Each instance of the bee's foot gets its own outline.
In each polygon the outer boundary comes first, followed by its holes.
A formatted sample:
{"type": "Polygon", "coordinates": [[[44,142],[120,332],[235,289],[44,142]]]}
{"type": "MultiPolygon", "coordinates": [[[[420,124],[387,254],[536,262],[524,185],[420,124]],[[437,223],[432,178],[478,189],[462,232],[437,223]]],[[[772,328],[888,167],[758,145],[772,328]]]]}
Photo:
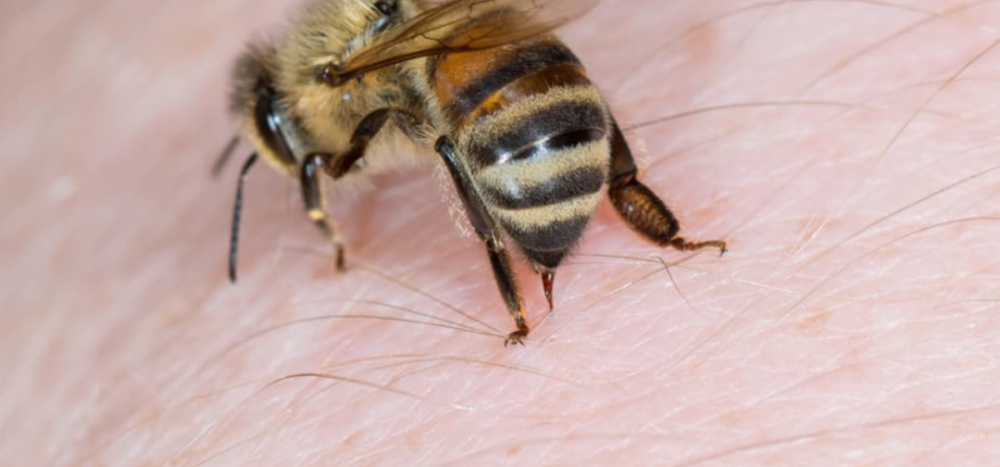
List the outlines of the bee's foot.
{"type": "Polygon", "coordinates": [[[345,250],[344,245],[338,242],[335,245],[336,254],[335,252],[336,266],[337,272],[342,273],[346,271],[346,267],[345,250]]]}
{"type": "Polygon", "coordinates": [[[681,251],[694,251],[711,248],[718,249],[720,252],[720,256],[725,256],[728,252],[726,241],[717,240],[707,241],[689,241],[681,237],[677,237],[670,240],[668,244],[681,251]]]}
{"type": "Polygon", "coordinates": [[[525,346],[523,341],[527,336],[530,331],[526,328],[523,329],[520,329],[509,334],[505,340],[504,345],[506,347],[511,344],[515,345],[519,344],[525,346]]]}

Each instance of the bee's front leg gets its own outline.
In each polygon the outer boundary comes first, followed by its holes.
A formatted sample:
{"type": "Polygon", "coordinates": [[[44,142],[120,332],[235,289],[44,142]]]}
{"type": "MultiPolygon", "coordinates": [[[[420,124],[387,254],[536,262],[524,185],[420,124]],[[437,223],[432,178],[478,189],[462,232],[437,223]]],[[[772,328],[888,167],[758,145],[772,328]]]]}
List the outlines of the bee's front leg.
{"type": "Polygon", "coordinates": [[[312,154],[305,159],[300,172],[300,183],[303,200],[309,217],[334,246],[336,254],[336,266],[339,271],[343,271],[346,267],[345,250],[339,228],[335,222],[327,215],[325,204],[325,199],[320,178],[322,171],[328,168],[332,157],[328,154],[312,154]]]}
{"type": "Polygon", "coordinates": [[[526,316],[517,284],[509,263],[509,257],[502,242],[500,232],[472,184],[472,180],[455,152],[454,144],[445,135],[437,140],[436,149],[443,159],[454,182],[459,195],[465,207],[470,221],[477,234],[485,244],[499,290],[507,308],[514,320],[517,330],[509,334],[505,342],[505,346],[509,344],[522,344],[530,331],[526,323],[526,316]]]}
{"type": "Polygon", "coordinates": [[[370,143],[391,118],[402,131],[410,136],[419,119],[409,113],[395,108],[384,108],[372,112],[363,118],[354,131],[351,138],[351,145],[347,152],[338,156],[325,169],[328,174],[335,179],[339,179],[348,173],[355,163],[366,154],[370,143]]]}
{"type": "Polygon", "coordinates": [[[384,108],[368,114],[355,129],[351,139],[351,146],[347,152],[335,157],[331,154],[319,153],[309,155],[305,160],[300,171],[300,181],[303,197],[309,217],[332,243],[336,251],[336,263],[338,270],[345,270],[345,250],[339,228],[329,217],[325,208],[325,197],[322,190],[320,178],[321,171],[334,179],[338,179],[346,175],[357,161],[364,157],[372,140],[392,117],[405,131],[416,119],[409,114],[396,109],[384,108]]]}

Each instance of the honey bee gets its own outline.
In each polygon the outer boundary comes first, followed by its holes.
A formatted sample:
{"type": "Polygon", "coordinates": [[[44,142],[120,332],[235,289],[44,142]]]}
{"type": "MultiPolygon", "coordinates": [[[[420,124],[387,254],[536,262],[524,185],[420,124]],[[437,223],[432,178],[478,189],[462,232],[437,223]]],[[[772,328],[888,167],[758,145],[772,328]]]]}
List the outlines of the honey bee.
{"type": "Polygon", "coordinates": [[[529,331],[521,295],[511,268],[508,245],[514,245],[542,278],[544,292],[551,312],[555,272],[580,239],[599,202],[605,184],[611,202],[630,227],[654,243],[682,250],[726,249],[725,241],[692,241],[678,236],[679,222],[662,201],[637,178],[637,168],[623,134],[577,56],[551,32],[593,8],[595,0],[455,0],[436,2],[417,0],[321,0],[308,6],[290,28],[271,43],[252,45],[235,67],[231,106],[242,133],[256,149],[243,166],[237,188],[230,253],[230,277],[234,282],[243,181],[259,155],[276,169],[298,180],[308,216],[335,247],[337,267],[344,269],[344,242],[337,225],[327,215],[321,181],[324,175],[335,181],[365,170],[378,155],[368,150],[376,141],[400,135],[442,158],[474,231],[485,247],[502,298],[517,327],[504,342],[522,344],[529,331]]]}

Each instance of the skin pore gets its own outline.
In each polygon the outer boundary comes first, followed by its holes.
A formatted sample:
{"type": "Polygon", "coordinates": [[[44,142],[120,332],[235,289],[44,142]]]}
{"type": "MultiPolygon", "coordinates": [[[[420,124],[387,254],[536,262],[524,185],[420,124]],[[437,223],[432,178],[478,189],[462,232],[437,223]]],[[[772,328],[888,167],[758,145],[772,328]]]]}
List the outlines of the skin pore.
{"type": "Polygon", "coordinates": [[[331,213],[345,231],[349,272],[336,274],[331,250],[304,215],[294,182],[261,167],[247,181],[239,284],[228,284],[225,263],[236,163],[217,181],[208,176],[214,156],[234,130],[225,110],[230,65],[248,38],[277,27],[298,2],[161,2],[53,0],[0,6],[0,57],[6,71],[0,90],[0,198],[3,205],[0,336],[0,457],[21,465],[81,466],[610,465],[716,466],[780,465],[983,466],[1000,456],[1000,317],[997,313],[1000,241],[997,81],[1000,77],[1000,1],[609,1],[562,32],[607,97],[644,167],[639,177],[674,208],[687,238],[729,241],[729,256],[659,249],[630,232],[604,200],[577,254],[557,272],[554,313],[548,314],[539,279],[519,261],[518,271],[533,330],[524,347],[503,348],[503,336],[514,328],[498,295],[482,245],[456,230],[433,164],[375,178],[370,190],[330,192],[331,213]]]}

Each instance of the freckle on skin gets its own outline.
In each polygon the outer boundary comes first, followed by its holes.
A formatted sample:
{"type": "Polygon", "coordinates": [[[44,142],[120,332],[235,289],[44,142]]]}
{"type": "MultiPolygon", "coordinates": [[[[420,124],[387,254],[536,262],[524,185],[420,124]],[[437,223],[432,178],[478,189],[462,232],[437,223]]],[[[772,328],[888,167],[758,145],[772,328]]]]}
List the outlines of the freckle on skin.
{"type": "Polygon", "coordinates": [[[829,321],[829,312],[824,310],[807,317],[799,322],[797,326],[799,332],[806,336],[818,336],[823,334],[829,321]]]}
{"type": "Polygon", "coordinates": [[[358,440],[362,439],[363,433],[362,431],[356,431],[344,439],[342,442],[343,445],[351,446],[356,444],[358,440]]]}

